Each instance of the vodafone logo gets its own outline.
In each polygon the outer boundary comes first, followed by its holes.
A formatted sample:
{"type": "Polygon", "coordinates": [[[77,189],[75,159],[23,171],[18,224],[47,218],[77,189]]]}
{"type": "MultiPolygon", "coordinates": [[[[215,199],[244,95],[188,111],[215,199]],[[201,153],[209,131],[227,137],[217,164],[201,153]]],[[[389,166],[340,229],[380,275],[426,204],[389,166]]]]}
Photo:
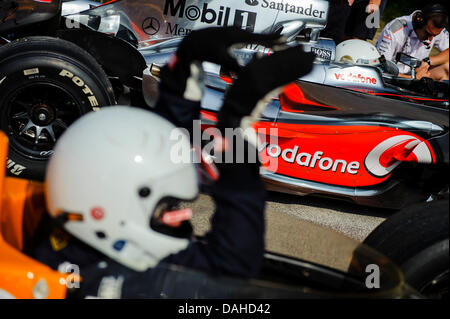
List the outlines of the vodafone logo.
{"type": "Polygon", "coordinates": [[[426,143],[413,136],[407,135],[400,135],[389,138],[378,145],[366,156],[364,164],[367,170],[370,173],[374,176],[380,178],[387,176],[402,162],[406,161],[427,164],[433,163],[433,158],[431,152],[426,143]]]}
{"type": "Polygon", "coordinates": [[[334,77],[339,81],[351,82],[356,83],[369,84],[376,85],[377,83],[377,79],[373,77],[367,76],[360,74],[354,74],[350,72],[346,74],[342,73],[334,73],[334,77]]]}
{"type": "Polygon", "coordinates": [[[313,154],[305,152],[300,152],[299,146],[296,146],[282,150],[280,146],[275,144],[269,144],[265,143],[263,148],[267,147],[266,150],[268,155],[273,158],[277,158],[281,157],[285,162],[311,168],[317,168],[323,171],[339,172],[344,174],[347,173],[353,175],[357,174],[361,166],[359,162],[355,161],[349,163],[345,160],[341,159],[333,159],[329,157],[325,157],[323,151],[317,151],[313,154]]]}

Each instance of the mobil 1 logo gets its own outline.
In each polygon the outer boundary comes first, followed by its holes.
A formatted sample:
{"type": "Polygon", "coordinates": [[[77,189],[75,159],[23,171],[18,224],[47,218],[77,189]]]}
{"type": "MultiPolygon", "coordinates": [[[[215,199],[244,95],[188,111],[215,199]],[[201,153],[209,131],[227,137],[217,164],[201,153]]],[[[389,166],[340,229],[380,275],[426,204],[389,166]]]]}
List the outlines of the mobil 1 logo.
{"type": "MultiPolygon", "coordinates": [[[[186,3],[186,0],[166,0],[165,3],[163,12],[165,16],[174,17],[182,19],[186,22],[190,21],[195,22],[199,22],[210,25],[225,26],[233,25],[247,31],[254,32],[257,15],[257,13],[249,11],[234,9],[225,6],[213,7],[208,3],[204,2],[202,6],[186,3]],[[234,21],[232,17],[233,9],[234,11],[234,21]]],[[[166,33],[170,34],[181,35],[176,32],[181,28],[179,24],[168,21],[167,26],[166,33]]],[[[192,30],[184,30],[188,33],[192,30]]]]}
{"type": "Polygon", "coordinates": [[[253,32],[255,28],[257,14],[254,12],[245,11],[241,10],[236,10],[235,13],[234,26],[247,31],[253,32]]]}

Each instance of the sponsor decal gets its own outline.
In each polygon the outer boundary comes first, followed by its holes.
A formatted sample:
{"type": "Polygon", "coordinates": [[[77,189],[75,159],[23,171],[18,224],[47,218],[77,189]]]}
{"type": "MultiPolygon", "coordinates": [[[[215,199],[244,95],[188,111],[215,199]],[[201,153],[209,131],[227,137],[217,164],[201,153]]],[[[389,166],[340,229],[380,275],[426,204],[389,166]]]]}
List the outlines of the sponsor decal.
{"type": "Polygon", "coordinates": [[[27,169],[26,167],[16,163],[12,160],[11,159],[7,159],[7,163],[6,166],[10,173],[17,176],[21,175],[23,172],[23,171],[27,169]]]}
{"type": "Polygon", "coordinates": [[[117,251],[121,251],[125,246],[126,245],[126,241],[124,240],[117,240],[113,245],[113,249],[117,251]]]}
{"type": "Polygon", "coordinates": [[[39,74],[39,70],[38,68],[34,68],[32,69],[28,69],[23,71],[24,75],[26,76],[30,75],[39,74]]]}
{"type": "Polygon", "coordinates": [[[153,17],[149,17],[145,19],[142,24],[142,30],[148,35],[153,35],[160,31],[160,21],[153,17]]]}
{"type": "Polygon", "coordinates": [[[53,231],[49,237],[50,242],[52,249],[56,252],[61,250],[65,248],[68,244],[70,239],[70,235],[69,235],[58,228],[53,231]]]}
{"type": "Polygon", "coordinates": [[[322,59],[329,60],[331,60],[332,56],[332,51],[320,48],[318,48],[312,47],[311,50],[316,56],[322,59]]]}
{"type": "Polygon", "coordinates": [[[370,89],[360,88],[354,88],[350,87],[348,88],[354,91],[370,94],[374,94],[375,93],[374,91],[370,89]]]}
{"type": "Polygon", "coordinates": [[[377,83],[377,79],[373,77],[360,74],[361,73],[355,74],[351,72],[347,73],[334,73],[334,76],[336,80],[341,81],[357,83],[366,84],[376,85],[377,83]]]}
{"type": "Polygon", "coordinates": [[[50,156],[55,152],[52,150],[48,150],[50,151],[43,151],[38,154],[41,156],[47,157],[50,156]]]}
{"type": "Polygon", "coordinates": [[[92,107],[94,108],[99,106],[98,102],[92,91],[85,83],[81,78],[68,71],[64,69],[58,74],[62,77],[67,77],[72,80],[73,83],[79,87],[82,88],[82,92],[87,95],[87,97],[92,107]]]}
{"type": "Polygon", "coordinates": [[[317,151],[313,154],[306,152],[300,152],[300,148],[297,145],[292,148],[287,148],[283,150],[279,145],[265,143],[264,147],[266,150],[268,155],[273,158],[278,158],[281,156],[282,160],[293,165],[295,163],[300,166],[319,169],[323,171],[329,171],[337,173],[356,175],[361,167],[360,163],[357,161],[353,161],[349,163],[345,160],[341,159],[333,159],[329,157],[324,157],[324,152],[320,151],[317,151]]]}
{"type": "MultiPolygon", "coordinates": [[[[211,8],[208,3],[204,3],[201,7],[194,5],[186,5],[186,0],[166,0],[163,12],[165,16],[169,16],[187,19],[194,22],[198,21],[204,24],[222,26],[229,26],[231,21],[233,21],[232,25],[248,31],[253,32],[255,28],[257,13],[255,12],[240,10],[237,9],[233,11],[231,7],[221,6],[218,8],[211,8]],[[234,13],[234,20],[232,20],[232,13],[234,13]]],[[[167,22],[167,27],[164,33],[178,36],[185,35],[191,32],[191,29],[183,28],[177,23],[167,22]]]]}
{"type": "MultiPolygon", "coordinates": [[[[273,133],[279,140],[275,142],[267,140],[261,143],[263,149],[258,149],[265,170],[274,173],[302,180],[308,180],[333,185],[337,185],[349,187],[363,187],[377,185],[387,180],[400,162],[408,161],[426,164],[436,163],[436,157],[430,144],[425,140],[409,132],[383,126],[327,125],[317,125],[285,123],[281,120],[277,125],[277,131],[273,133]],[[268,167],[264,162],[270,163],[272,161],[276,161],[276,167],[268,167]]],[[[273,124],[259,123],[259,129],[273,124]]]]}
{"type": "Polygon", "coordinates": [[[311,17],[320,18],[326,18],[326,11],[314,9],[312,4],[308,7],[300,6],[297,4],[290,4],[290,3],[262,0],[261,7],[279,11],[287,13],[294,13],[300,15],[311,17]]]}
{"type": "Polygon", "coordinates": [[[426,144],[417,138],[409,135],[399,135],[387,139],[379,144],[370,152],[368,154],[364,162],[366,169],[370,174],[378,178],[382,178],[388,175],[403,161],[417,162],[420,163],[429,164],[433,162],[433,158],[431,152],[426,144]]]}
{"type": "Polygon", "coordinates": [[[259,1],[257,0],[245,0],[245,3],[250,6],[257,6],[259,3],[259,1]]]}
{"type": "Polygon", "coordinates": [[[105,214],[103,208],[101,207],[95,207],[91,209],[90,213],[93,219],[98,220],[99,220],[103,219],[105,214]]]}
{"type": "Polygon", "coordinates": [[[240,10],[236,10],[235,14],[234,25],[235,26],[241,29],[252,32],[254,31],[254,29],[256,21],[256,17],[257,17],[256,13],[240,10]]]}

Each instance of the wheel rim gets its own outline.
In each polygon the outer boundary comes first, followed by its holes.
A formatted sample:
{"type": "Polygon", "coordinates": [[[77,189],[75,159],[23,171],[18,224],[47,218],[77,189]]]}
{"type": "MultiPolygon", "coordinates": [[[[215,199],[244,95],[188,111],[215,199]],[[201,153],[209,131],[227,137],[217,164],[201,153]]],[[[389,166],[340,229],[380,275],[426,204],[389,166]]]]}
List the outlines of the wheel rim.
{"type": "Polygon", "coordinates": [[[34,159],[46,159],[51,155],[55,142],[67,127],[82,115],[80,106],[76,99],[65,89],[52,83],[35,83],[20,88],[13,92],[7,100],[7,118],[9,131],[10,145],[18,152],[27,157],[34,159]]]}
{"type": "Polygon", "coordinates": [[[449,274],[449,270],[447,270],[437,276],[432,280],[426,283],[419,291],[425,296],[436,299],[448,299],[449,274]]]}

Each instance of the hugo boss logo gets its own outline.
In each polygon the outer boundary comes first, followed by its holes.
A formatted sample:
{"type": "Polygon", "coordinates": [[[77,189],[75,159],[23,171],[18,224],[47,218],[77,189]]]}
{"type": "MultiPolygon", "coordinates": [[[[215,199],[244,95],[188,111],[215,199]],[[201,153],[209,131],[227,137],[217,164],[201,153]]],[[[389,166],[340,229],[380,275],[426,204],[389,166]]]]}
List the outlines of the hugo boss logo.
{"type": "Polygon", "coordinates": [[[332,51],[320,48],[312,47],[311,50],[316,56],[323,59],[330,60],[332,59],[332,51]]]}

